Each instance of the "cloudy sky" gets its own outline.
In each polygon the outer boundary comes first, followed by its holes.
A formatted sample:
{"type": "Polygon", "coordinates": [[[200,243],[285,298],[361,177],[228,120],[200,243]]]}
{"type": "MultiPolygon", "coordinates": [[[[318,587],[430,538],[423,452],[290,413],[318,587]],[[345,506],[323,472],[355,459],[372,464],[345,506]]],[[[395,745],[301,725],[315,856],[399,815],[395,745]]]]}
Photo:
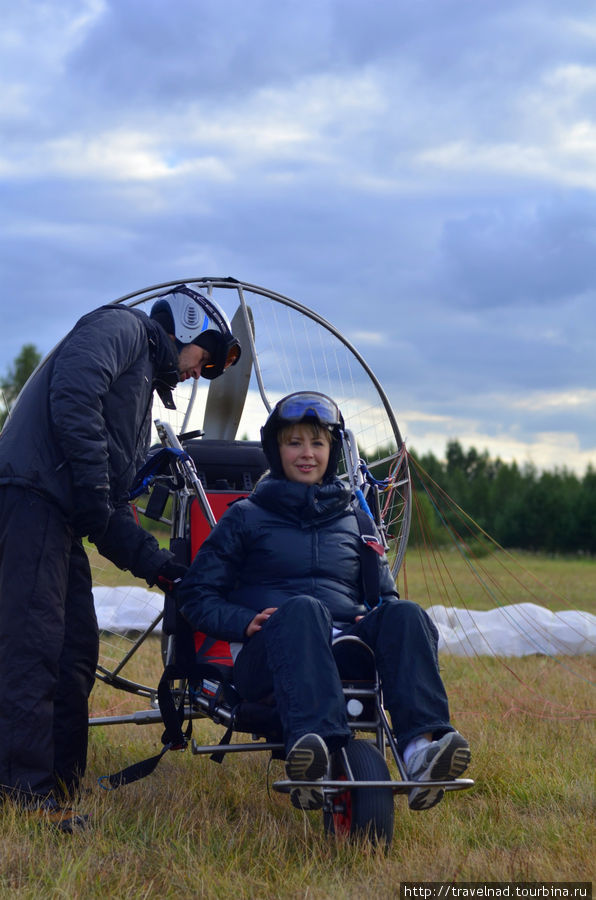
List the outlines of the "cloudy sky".
{"type": "Polygon", "coordinates": [[[295,298],[329,319],[357,346],[386,387],[403,434],[418,452],[431,449],[440,457],[450,437],[499,456],[548,468],[566,465],[583,474],[588,463],[596,464],[596,9],[592,0],[154,0],[1,0],[0,61],[0,269],[2,284],[1,375],[28,341],[45,353],[84,311],[148,284],[191,276],[231,275],[295,298]]]}

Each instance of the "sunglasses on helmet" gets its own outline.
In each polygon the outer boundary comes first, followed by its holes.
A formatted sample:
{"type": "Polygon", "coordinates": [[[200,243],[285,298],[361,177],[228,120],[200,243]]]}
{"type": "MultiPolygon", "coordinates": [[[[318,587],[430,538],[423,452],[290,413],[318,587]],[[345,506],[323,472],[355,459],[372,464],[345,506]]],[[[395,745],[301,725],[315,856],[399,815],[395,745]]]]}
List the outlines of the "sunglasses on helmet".
{"type": "Polygon", "coordinates": [[[277,405],[278,416],[281,420],[289,422],[297,422],[309,417],[317,419],[323,425],[334,426],[342,424],[339,409],[336,403],[325,395],[317,392],[297,392],[282,399],[277,405]]]}
{"type": "Polygon", "coordinates": [[[203,365],[201,376],[209,381],[216,378],[237,362],[241,354],[241,350],[238,340],[232,335],[222,335],[211,330],[199,336],[194,342],[206,348],[210,355],[210,361],[203,365]]]}

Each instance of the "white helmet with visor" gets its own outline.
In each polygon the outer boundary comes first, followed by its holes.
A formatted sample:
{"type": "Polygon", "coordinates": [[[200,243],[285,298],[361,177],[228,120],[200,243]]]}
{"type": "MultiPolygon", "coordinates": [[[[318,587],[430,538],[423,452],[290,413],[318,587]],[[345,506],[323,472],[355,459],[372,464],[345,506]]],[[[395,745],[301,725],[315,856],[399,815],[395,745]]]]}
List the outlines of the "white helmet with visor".
{"type": "Polygon", "coordinates": [[[220,375],[240,358],[241,350],[240,344],[231,331],[230,323],[225,313],[215,301],[182,283],[157,299],[150,312],[151,318],[158,322],[168,333],[174,336],[178,349],[187,344],[193,343],[206,349],[210,355],[210,362],[203,367],[202,376],[210,381],[220,375]]]}

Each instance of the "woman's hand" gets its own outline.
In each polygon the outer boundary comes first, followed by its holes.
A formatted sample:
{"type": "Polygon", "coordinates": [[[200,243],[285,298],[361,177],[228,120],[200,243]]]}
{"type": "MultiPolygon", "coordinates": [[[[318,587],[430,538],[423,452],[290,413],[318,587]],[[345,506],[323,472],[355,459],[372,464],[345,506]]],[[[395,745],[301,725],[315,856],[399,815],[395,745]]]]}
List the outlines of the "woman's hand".
{"type": "Polygon", "coordinates": [[[261,630],[262,626],[278,608],[267,608],[256,615],[246,628],[246,633],[247,637],[250,637],[261,630]]]}

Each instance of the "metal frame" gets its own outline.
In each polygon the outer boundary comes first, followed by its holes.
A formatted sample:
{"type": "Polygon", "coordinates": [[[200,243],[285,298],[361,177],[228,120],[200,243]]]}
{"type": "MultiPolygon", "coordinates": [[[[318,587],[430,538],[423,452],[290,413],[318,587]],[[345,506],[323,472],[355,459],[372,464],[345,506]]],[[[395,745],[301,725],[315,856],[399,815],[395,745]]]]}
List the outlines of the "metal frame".
{"type": "MultiPolygon", "coordinates": [[[[360,352],[335,326],[322,316],[303,304],[281,293],[247,282],[241,281],[231,277],[215,277],[204,276],[172,280],[152,285],[124,295],[115,300],[113,304],[125,303],[132,306],[157,298],[169,289],[181,284],[191,284],[210,295],[215,288],[236,291],[242,310],[250,346],[250,351],[260,395],[267,411],[271,411],[272,405],[265,388],[251,324],[250,312],[244,293],[250,293],[272,300],[292,309],[319,325],[334,336],[358,362],[375,388],[385,412],[395,438],[397,447],[397,455],[405,454],[405,445],[391,405],[380,382],[360,352]]],[[[404,504],[404,514],[400,537],[396,547],[396,555],[391,567],[395,576],[399,570],[405,555],[411,520],[411,504],[409,496],[404,504]]],[[[194,382],[182,429],[187,427],[198,384],[194,382]]],[[[409,473],[395,486],[404,488],[409,482],[409,473]]],[[[389,457],[377,461],[377,465],[390,461],[395,457],[389,457]]]]}
{"type": "MultiPolygon", "coordinates": [[[[356,638],[343,638],[366,648],[372,659],[371,677],[365,685],[351,685],[344,688],[348,710],[348,720],[353,731],[368,734],[367,738],[385,758],[388,748],[400,776],[399,780],[357,781],[353,776],[345,750],[340,751],[347,781],[328,778],[314,782],[292,782],[286,779],[273,782],[273,789],[285,794],[300,786],[321,788],[324,796],[323,812],[330,814],[334,812],[334,800],[348,791],[389,789],[395,794],[407,793],[425,783],[409,781],[382,703],[382,693],[371,650],[356,638]],[[362,713],[350,713],[350,702],[355,707],[374,713],[367,718],[361,718],[362,713]]],[[[162,283],[124,296],[113,302],[135,305],[157,296],[165,290],[183,282],[204,288],[210,293],[213,288],[225,288],[237,291],[247,326],[247,333],[251,335],[250,314],[243,292],[248,291],[276,300],[315,321],[334,335],[356,358],[372,382],[384,407],[398,444],[398,453],[404,452],[403,441],[388,400],[376,377],[357,350],[330,323],[308,308],[280,294],[229,278],[192,278],[162,283]]],[[[184,454],[184,448],[168,422],[156,421],[157,433],[163,446],[183,451],[174,463],[185,484],[176,493],[171,538],[188,538],[188,515],[191,501],[195,496],[210,527],[215,526],[215,518],[193,460],[184,454]]],[[[154,631],[164,616],[161,611],[133,644],[113,671],[99,665],[97,677],[109,685],[146,697],[150,702],[152,709],[116,716],[101,716],[90,719],[90,726],[131,723],[138,725],[160,723],[162,719],[157,703],[157,691],[122,678],[119,673],[131,657],[154,631]]],[[[214,702],[213,693],[204,691],[202,682],[185,712],[187,718],[208,719],[234,733],[234,710],[224,702],[214,702]]],[[[254,735],[251,741],[202,745],[192,739],[191,754],[224,756],[229,753],[268,752],[284,757],[284,744],[254,735]]],[[[350,484],[355,491],[366,490],[354,436],[347,432],[344,453],[350,484]]],[[[405,553],[412,505],[408,501],[404,508],[404,523],[393,571],[398,569],[405,553]]],[[[267,409],[271,409],[262,377],[256,348],[252,339],[250,349],[261,398],[267,409]]],[[[457,779],[452,781],[428,782],[434,786],[450,791],[470,788],[474,782],[470,779],[457,779]]],[[[180,684],[177,692],[179,701],[183,704],[186,685],[180,684]]],[[[383,523],[379,521],[380,530],[383,537],[383,523]]]]}
{"type": "MultiPolygon", "coordinates": [[[[252,361],[262,400],[268,410],[272,407],[265,390],[251,325],[251,316],[244,293],[249,291],[264,297],[280,302],[321,325],[342,343],[358,361],[373,384],[385,410],[398,447],[398,455],[405,452],[403,441],[389,402],[375,375],[357,350],[334,326],[318,314],[288,297],[261,287],[227,278],[195,278],[183,280],[211,293],[215,287],[237,291],[247,328],[252,361]]],[[[176,463],[184,482],[184,488],[175,492],[171,538],[186,537],[190,499],[195,496],[210,527],[215,524],[215,519],[193,461],[189,458],[176,463]]],[[[115,667],[109,668],[100,663],[97,667],[97,679],[118,689],[154,700],[156,691],[121,676],[120,672],[139,648],[155,630],[163,617],[161,611],[133,644],[115,667]]],[[[365,484],[358,456],[356,438],[348,431],[344,443],[344,456],[352,489],[368,491],[373,499],[378,500],[378,487],[365,484]]],[[[163,291],[182,283],[180,279],[151,286],[120,297],[113,304],[125,303],[134,306],[162,295],[163,291]]],[[[392,567],[393,573],[397,574],[405,554],[411,514],[411,499],[407,496],[403,508],[403,520],[392,567]]],[[[155,423],[159,439],[164,446],[184,450],[170,423],[159,421],[155,423]]],[[[188,423],[197,384],[195,381],[183,425],[188,423]]],[[[410,482],[406,464],[406,477],[393,486],[399,491],[410,482]]],[[[381,521],[379,521],[381,535],[386,547],[388,546],[381,521]]],[[[378,509],[378,501],[372,505],[378,509]]]]}
{"type": "MultiPolygon", "coordinates": [[[[367,789],[373,790],[390,789],[393,794],[406,794],[413,789],[426,785],[450,791],[466,790],[474,785],[473,779],[460,778],[452,780],[421,782],[409,780],[383,706],[382,691],[372,652],[368,646],[355,636],[344,636],[334,641],[334,648],[348,643],[370,658],[371,678],[365,679],[365,686],[355,686],[352,679],[341,672],[348,713],[348,721],[354,735],[359,731],[373,736],[365,739],[373,743],[385,758],[388,749],[400,776],[399,780],[357,781],[351,772],[345,749],[340,750],[344,770],[348,776],[347,780],[322,779],[314,781],[292,781],[285,779],[274,781],[271,787],[278,792],[286,794],[298,787],[316,787],[322,790],[324,797],[323,812],[333,813],[333,800],[347,791],[367,789]],[[369,719],[360,718],[366,707],[361,703],[361,710],[350,714],[351,700],[364,701],[374,708],[374,717],[369,719]]],[[[216,682],[211,666],[208,675],[201,681],[192,697],[192,704],[184,710],[186,718],[207,719],[227,729],[233,729],[234,709],[224,701],[214,702],[213,691],[220,689],[224,681],[216,682]]],[[[266,735],[255,734],[250,742],[245,741],[202,745],[191,739],[191,754],[199,756],[220,756],[250,752],[268,752],[283,757],[285,749],[282,743],[268,740],[266,735]]],[[[118,720],[136,724],[149,724],[162,721],[159,709],[118,717],[118,720]]],[[[96,720],[93,724],[115,724],[114,716],[96,720]]]]}

